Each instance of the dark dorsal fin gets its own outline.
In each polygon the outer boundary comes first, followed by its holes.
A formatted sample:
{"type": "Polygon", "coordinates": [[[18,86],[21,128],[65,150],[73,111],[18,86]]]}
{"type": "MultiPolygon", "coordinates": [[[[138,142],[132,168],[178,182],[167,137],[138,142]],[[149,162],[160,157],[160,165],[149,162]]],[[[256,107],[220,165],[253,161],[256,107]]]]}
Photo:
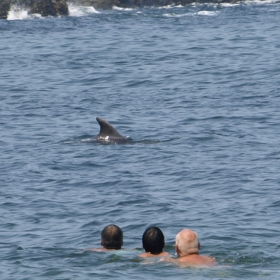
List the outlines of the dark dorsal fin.
{"type": "Polygon", "coordinates": [[[125,138],[120,134],[118,133],[116,129],[105,120],[101,118],[97,117],[96,119],[98,122],[100,126],[100,132],[98,136],[111,136],[125,138]]]}

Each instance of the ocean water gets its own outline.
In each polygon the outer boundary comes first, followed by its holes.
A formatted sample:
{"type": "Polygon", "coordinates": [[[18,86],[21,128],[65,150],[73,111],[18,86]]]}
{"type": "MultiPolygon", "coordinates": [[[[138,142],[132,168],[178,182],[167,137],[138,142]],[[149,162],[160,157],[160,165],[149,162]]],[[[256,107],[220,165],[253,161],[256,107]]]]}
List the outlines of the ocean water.
{"type": "Polygon", "coordinates": [[[12,7],[7,20],[0,20],[0,180],[0,279],[276,279],[280,279],[280,175],[280,60],[280,4],[275,2],[247,2],[233,5],[195,4],[187,7],[171,6],[161,8],[123,9],[116,7],[111,11],[97,11],[90,7],[70,6],[70,17],[43,18],[39,15],[30,15],[19,7],[12,7]],[[191,228],[197,232],[202,246],[201,254],[216,256],[219,266],[211,269],[193,268],[180,268],[168,263],[147,263],[136,256],[142,252],[141,238],[145,229],[152,225],[159,226],[165,234],[166,250],[175,258],[174,237],[182,228],[191,228]],[[108,223],[114,223],[123,228],[125,255],[90,252],[84,248],[100,247],[100,232],[108,223]],[[108,121],[122,134],[133,139],[128,145],[107,145],[95,143],[91,139],[100,132],[96,117],[102,117],[108,121]]]}

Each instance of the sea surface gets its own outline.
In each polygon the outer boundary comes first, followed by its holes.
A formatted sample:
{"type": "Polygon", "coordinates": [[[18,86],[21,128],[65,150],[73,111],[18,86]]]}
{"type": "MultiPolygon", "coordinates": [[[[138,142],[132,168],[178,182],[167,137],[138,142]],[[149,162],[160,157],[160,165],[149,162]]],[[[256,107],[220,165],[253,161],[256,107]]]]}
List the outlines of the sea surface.
{"type": "Polygon", "coordinates": [[[233,5],[195,4],[188,6],[169,6],[161,8],[121,9],[117,7],[109,11],[97,11],[91,7],[70,6],[70,17],[44,17],[32,15],[18,7],[12,7],[7,20],[0,20],[0,279],[53,279],[280,279],[280,19],[280,2],[247,2],[233,5]],[[201,254],[215,256],[219,265],[214,268],[181,268],[169,263],[143,260],[138,257],[142,250],[142,235],[147,226],[160,226],[165,236],[166,250],[175,258],[174,238],[182,228],[191,228],[197,232],[202,246],[201,254]],[[111,222],[123,228],[125,254],[91,252],[84,249],[100,247],[100,231],[111,222]],[[91,139],[100,132],[96,117],[104,118],[122,134],[132,139],[128,144],[99,144],[91,139]]]}

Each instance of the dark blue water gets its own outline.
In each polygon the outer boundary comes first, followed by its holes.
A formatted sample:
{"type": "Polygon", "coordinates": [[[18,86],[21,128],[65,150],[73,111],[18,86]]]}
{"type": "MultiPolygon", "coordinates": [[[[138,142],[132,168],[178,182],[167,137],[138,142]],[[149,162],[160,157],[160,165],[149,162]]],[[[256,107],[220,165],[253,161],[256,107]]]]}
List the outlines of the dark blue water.
{"type": "Polygon", "coordinates": [[[30,17],[26,11],[15,8],[10,12],[9,20],[0,20],[0,162],[0,215],[0,279],[174,279],[280,279],[280,236],[280,175],[280,109],[280,5],[276,3],[253,2],[238,5],[196,5],[185,7],[148,8],[133,10],[96,11],[92,9],[71,6],[71,16],[59,18],[42,18],[38,15],[30,17]],[[167,251],[175,257],[174,237],[182,228],[191,228],[198,233],[202,247],[201,253],[217,257],[219,267],[212,269],[182,269],[166,263],[147,264],[136,256],[142,251],[141,236],[149,225],[159,226],[165,234],[167,251]],[[109,223],[116,223],[124,230],[124,248],[137,250],[124,255],[107,254],[84,251],[84,248],[99,247],[101,229],[109,223]],[[122,134],[134,139],[129,145],[101,145],[90,140],[100,131],[96,116],[105,118],[122,134]]]}

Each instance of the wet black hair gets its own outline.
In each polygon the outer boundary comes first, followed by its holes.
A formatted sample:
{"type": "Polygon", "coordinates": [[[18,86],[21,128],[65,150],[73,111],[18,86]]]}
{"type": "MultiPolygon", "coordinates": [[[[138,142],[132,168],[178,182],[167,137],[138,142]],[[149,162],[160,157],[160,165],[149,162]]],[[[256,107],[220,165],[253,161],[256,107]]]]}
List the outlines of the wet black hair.
{"type": "Polygon", "coordinates": [[[159,254],[162,252],[165,245],[164,236],[161,230],[157,227],[148,227],[143,234],[142,239],[143,248],[144,248],[146,252],[149,252],[153,254],[159,254]]]}
{"type": "Polygon", "coordinates": [[[110,224],[103,229],[101,233],[101,244],[104,248],[109,249],[121,249],[121,248],[123,244],[123,233],[121,229],[116,225],[112,224],[110,224]]]}

